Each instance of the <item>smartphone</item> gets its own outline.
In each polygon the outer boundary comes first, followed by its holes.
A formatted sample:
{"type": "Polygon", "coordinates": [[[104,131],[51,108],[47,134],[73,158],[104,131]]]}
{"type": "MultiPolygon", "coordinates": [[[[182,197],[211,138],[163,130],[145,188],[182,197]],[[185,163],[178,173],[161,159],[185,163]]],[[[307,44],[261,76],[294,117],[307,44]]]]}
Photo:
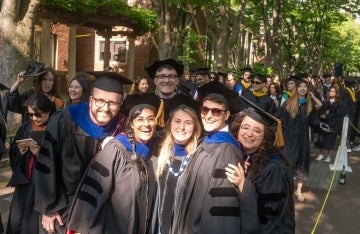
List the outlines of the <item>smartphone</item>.
{"type": "Polygon", "coordinates": [[[37,144],[36,141],[31,138],[26,138],[28,139],[24,139],[16,140],[16,143],[26,143],[30,144],[32,142],[36,144],[37,144]]]}

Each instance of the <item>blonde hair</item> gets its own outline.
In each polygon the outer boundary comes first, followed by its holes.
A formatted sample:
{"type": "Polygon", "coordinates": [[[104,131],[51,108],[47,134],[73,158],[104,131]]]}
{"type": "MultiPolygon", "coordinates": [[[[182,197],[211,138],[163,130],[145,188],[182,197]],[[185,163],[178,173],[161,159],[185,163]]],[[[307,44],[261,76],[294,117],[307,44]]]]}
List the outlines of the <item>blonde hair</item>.
{"type": "MultiPolygon", "coordinates": [[[[309,88],[309,87],[308,83],[304,80],[300,80],[296,85],[296,90],[294,93],[288,100],[284,105],[285,110],[289,113],[292,118],[295,118],[299,111],[299,106],[298,99],[299,99],[297,90],[300,84],[302,83],[306,84],[307,88],[309,88]]],[[[311,98],[311,94],[310,96],[309,91],[308,89],[306,96],[306,116],[308,116],[311,112],[313,110],[313,106],[311,98]]]]}
{"type": "Polygon", "coordinates": [[[165,137],[161,145],[160,151],[158,159],[158,164],[156,174],[157,180],[163,173],[168,160],[172,160],[174,156],[174,147],[175,143],[174,138],[171,133],[171,122],[173,118],[175,113],[180,110],[188,114],[192,119],[194,123],[194,129],[191,137],[184,146],[188,155],[190,155],[194,153],[197,147],[198,141],[201,135],[202,128],[196,113],[194,110],[187,106],[182,104],[170,113],[170,117],[166,123],[165,128],[166,132],[165,137]]]}

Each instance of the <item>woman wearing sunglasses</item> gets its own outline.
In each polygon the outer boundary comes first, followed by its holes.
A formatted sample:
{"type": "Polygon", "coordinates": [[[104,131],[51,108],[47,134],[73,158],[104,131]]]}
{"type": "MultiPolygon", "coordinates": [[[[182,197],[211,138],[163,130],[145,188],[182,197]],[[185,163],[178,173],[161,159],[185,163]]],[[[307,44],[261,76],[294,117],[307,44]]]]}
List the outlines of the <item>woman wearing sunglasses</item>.
{"type": "Polygon", "coordinates": [[[38,212],[34,211],[34,199],[35,201],[34,189],[35,189],[32,177],[33,173],[33,168],[40,146],[40,144],[44,135],[47,123],[50,117],[55,111],[55,107],[48,97],[40,93],[29,97],[27,109],[29,119],[23,123],[17,132],[11,145],[9,154],[10,158],[10,162],[13,173],[8,185],[11,186],[16,186],[10,208],[9,219],[7,227],[7,233],[27,233],[32,234],[39,233],[39,216],[38,212]]]}
{"type": "Polygon", "coordinates": [[[240,233],[239,203],[237,199],[238,195],[236,190],[226,178],[224,167],[229,163],[236,164],[242,160],[242,156],[236,140],[229,132],[227,123],[231,114],[237,112],[236,100],[239,100],[238,93],[228,89],[217,81],[213,81],[203,86],[198,89],[199,93],[202,98],[201,116],[203,127],[207,134],[202,142],[197,149],[178,181],[173,219],[171,233],[217,233],[240,233]]]}
{"type": "Polygon", "coordinates": [[[243,165],[239,164],[237,165],[230,164],[226,169],[227,178],[239,189],[240,193],[241,233],[295,233],[295,221],[293,191],[294,187],[293,176],[293,172],[290,170],[288,160],[280,153],[280,147],[274,144],[275,135],[276,119],[267,113],[249,107],[244,111],[237,115],[231,125],[231,130],[233,134],[238,140],[245,155],[245,161],[243,165]]]}

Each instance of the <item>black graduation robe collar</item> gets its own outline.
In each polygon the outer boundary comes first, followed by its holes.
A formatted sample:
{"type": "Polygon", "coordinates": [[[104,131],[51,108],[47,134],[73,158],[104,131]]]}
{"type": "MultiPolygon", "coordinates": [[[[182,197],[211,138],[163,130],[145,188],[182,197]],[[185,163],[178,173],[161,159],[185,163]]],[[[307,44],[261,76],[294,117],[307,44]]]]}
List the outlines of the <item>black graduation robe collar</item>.
{"type": "MultiPolygon", "coordinates": [[[[135,142],[135,147],[136,155],[142,158],[146,158],[148,155],[149,151],[149,147],[146,145],[139,142],[135,142]]],[[[132,145],[129,141],[128,137],[125,135],[121,134],[117,136],[116,135],[115,139],[122,143],[127,150],[131,152],[133,151],[133,149],[132,145]]]]}
{"type": "Polygon", "coordinates": [[[207,135],[204,140],[205,143],[229,143],[233,145],[237,148],[239,148],[239,145],[234,137],[228,132],[222,131],[218,131],[220,132],[212,132],[207,135]]]}
{"type": "Polygon", "coordinates": [[[112,134],[116,128],[117,121],[117,118],[115,118],[108,124],[103,126],[99,126],[94,123],[93,122],[90,117],[89,110],[89,104],[88,102],[84,102],[82,103],[68,106],[68,109],[71,117],[74,122],[89,135],[94,138],[100,140],[98,139],[103,139],[108,136],[112,135],[112,134]]]}

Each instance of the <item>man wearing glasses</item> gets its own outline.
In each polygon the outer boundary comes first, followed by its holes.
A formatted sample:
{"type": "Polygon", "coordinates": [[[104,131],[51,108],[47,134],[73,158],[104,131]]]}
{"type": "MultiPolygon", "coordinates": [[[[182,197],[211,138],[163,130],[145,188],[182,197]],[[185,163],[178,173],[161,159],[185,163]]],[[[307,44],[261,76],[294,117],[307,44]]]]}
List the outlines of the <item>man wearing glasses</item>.
{"type": "Polygon", "coordinates": [[[89,101],[75,105],[71,105],[66,108],[55,113],[48,124],[44,140],[39,151],[35,167],[34,175],[35,181],[35,210],[42,214],[42,228],[39,233],[64,233],[68,210],[77,187],[85,171],[87,166],[95,154],[100,150],[102,141],[108,136],[113,136],[122,131],[122,124],[125,119],[123,115],[119,112],[123,101],[124,94],[122,85],[132,83],[131,81],[114,72],[111,76],[103,76],[97,79],[94,84],[89,101]]]}
{"type": "MultiPolygon", "coordinates": [[[[242,92],[242,96],[246,98],[246,99],[250,101],[263,110],[273,115],[276,111],[276,105],[273,99],[268,95],[268,91],[265,85],[267,81],[267,79],[264,75],[258,74],[253,74],[251,78],[252,90],[253,91],[247,90],[242,92]]],[[[250,105],[248,103],[244,101],[242,107],[242,108],[246,109],[250,105]]]]}

